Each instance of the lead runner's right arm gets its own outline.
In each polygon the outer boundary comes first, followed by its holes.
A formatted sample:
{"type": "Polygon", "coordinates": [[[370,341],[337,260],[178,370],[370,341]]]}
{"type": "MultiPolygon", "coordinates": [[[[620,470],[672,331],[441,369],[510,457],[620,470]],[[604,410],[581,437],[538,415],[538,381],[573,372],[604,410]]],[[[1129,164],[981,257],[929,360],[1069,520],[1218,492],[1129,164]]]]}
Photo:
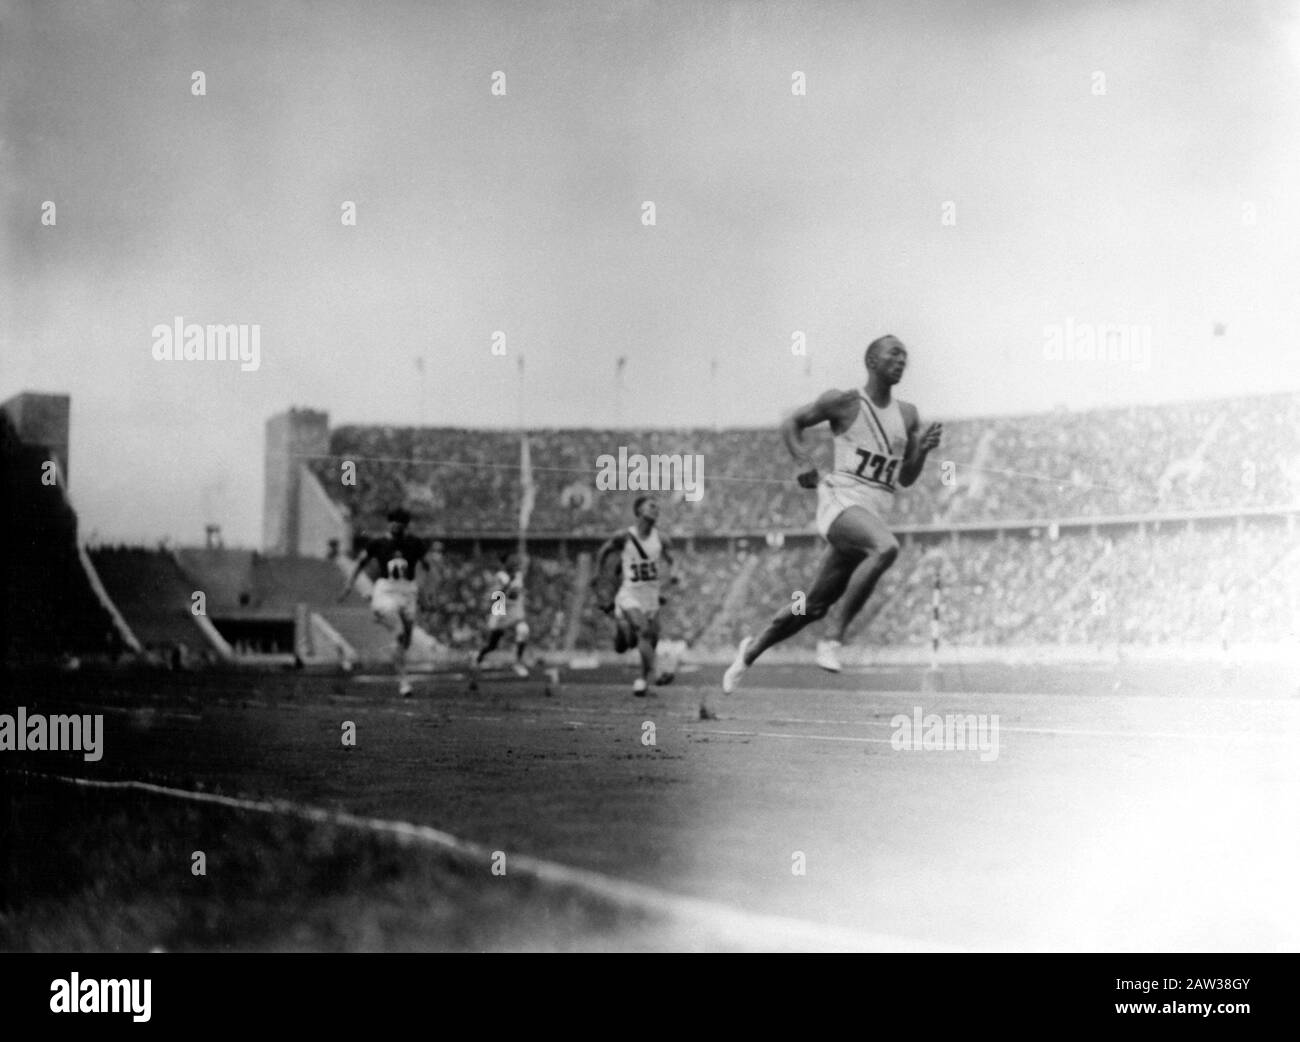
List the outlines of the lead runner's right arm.
{"type": "Polygon", "coordinates": [[[798,465],[796,479],[802,488],[815,488],[818,480],[817,468],[802,438],[802,431],[826,421],[833,424],[839,409],[846,397],[846,393],[838,390],[828,390],[812,403],[797,410],[786,418],[781,425],[781,432],[786,446],[798,465]]]}

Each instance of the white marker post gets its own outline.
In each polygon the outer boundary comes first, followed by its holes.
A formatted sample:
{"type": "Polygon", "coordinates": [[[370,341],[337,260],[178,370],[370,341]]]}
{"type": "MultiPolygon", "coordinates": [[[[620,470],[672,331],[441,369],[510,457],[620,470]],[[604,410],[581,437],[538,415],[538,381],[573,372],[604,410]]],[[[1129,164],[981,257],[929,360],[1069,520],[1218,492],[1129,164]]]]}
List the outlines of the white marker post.
{"type": "Polygon", "coordinates": [[[930,632],[930,663],[922,678],[922,692],[934,692],[941,689],[941,675],[938,657],[940,636],[941,580],[939,566],[936,562],[933,580],[931,605],[932,609],[930,632]]]}

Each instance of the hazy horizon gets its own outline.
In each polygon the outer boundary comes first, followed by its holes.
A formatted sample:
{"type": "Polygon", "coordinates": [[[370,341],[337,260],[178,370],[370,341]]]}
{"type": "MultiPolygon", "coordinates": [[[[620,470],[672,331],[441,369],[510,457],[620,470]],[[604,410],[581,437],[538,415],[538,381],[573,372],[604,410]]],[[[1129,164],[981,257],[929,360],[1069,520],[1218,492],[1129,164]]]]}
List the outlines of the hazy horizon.
{"type": "Polygon", "coordinates": [[[929,418],[957,419],[1214,399],[1300,389],[1294,330],[1299,319],[1300,21],[1295,3],[1183,4],[1160,0],[1129,5],[834,3],[383,4],[0,3],[0,166],[6,187],[0,269],[0,399],[28,390],[72,395],[72,493],[85,531],[107,538],[201,540],[204,521],[222,523],[228,543],[259,542],[264,422],[292,405],[328,411],[332,426],[764,428],[826,388],[860,384],[865,343],[890,331],[909,344],[912,365],[898,392],[929,418]],[[260,366],[154,360],[150,331],[174,320],[260,326],[260,366]],[[1133,349],[1112,364],[1049,356],[1053,330],[1131,328],[1133,349]],[[791,352],[794,332],[805,334],[807,358],[791,352]],[[56,224],[41,223],[46,201],[57,204],[56,224]],[[345,203],[356,203],[355,227],[340,220],[345,203]],[[644,201],[655,203],[655,225],[642,224],[644,201]]]}

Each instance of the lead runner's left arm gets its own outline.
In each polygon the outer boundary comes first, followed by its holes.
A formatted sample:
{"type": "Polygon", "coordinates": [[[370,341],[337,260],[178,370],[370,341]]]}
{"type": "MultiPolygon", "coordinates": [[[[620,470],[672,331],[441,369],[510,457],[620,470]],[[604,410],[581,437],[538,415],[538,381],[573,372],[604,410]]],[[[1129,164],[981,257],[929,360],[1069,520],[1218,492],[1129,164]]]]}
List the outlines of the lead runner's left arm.
{"type": "Polygon", "coordinates": [[[900,403],[900,407],[904,408],[908,435],[908,442],[898,479],[900,486],[910,487],[920,475],[923,469],[928,453],[940,444],[942,432],[942,424],[932,423],[920,434],[919,412],[909,403],[900,403]]]}

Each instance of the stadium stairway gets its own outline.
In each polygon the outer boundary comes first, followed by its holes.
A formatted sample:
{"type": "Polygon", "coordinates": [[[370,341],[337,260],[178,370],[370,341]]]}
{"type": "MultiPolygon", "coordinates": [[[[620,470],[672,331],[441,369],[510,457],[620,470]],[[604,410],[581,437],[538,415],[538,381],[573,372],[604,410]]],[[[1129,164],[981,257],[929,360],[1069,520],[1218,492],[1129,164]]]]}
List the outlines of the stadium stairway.
{"type": "Polygon", "coordinates": [[[210,610],[225,610],[239,607],[243,598],[251,597],[253,586],[253,572],[255,555],[253,551],[218,548],[187,548],[176,551],[178,563],[197,589],[204,590],[210,610]]]}
{"type": "Polygon", "coordinates": [[[992,458],[997,434],[996,427],[991,427],[980,434],[973,457],[968,467],[970,474],[947,490],[949,500],[964,490],[964,500],[971,503],[978,503],[982,497],[987,478],[987,465],[992,458]]]}
{"type": "Polygon", "coordinates": [[[1277,603],[1276,594],[1281,591],[1280,613],[1273,623],[1293,645],[1300,641],[1300,544],[1282,550],[1248,587],[1246,595],[1256,604],[1277,603]]]}
{"type": "Polygon", "coordinates": [[[1205,469],[1205,456],[1213,445],[1227,419],[1225,415],[1219,414],[1206,428],[1194,450],[1187,456],[1172,460],[1161,473],[1156,484],[1158,497],[1162,500],[1166,498],[1179,480],[1193,483],[1199,480],[1205,469]]]}
{"type": "Polygon", "coordinates": [[[91,560],[106,592],[137,639],[147,648],[171,648],[182,644],[188,649],[211,650],[223,658],[230,658],[229,648],[207,621],[193,615],[191,610],[193,586],[172,553],[162,550],[101,548],[91,551],[91,560]]]}
{"type": "MultiPolygon", "coordinates": [[[[366,601],[370,583],[363,574],[344,602],[337,601],[346,574],[350,573],[351,561],[306,557],[264,556],[252,551],[197,548],[178,552],[178,560],[196,589],[202,589],[208,594],[209,614],[237,618],[264,618],[293,616],[298,622],[299,651],[305,662],[387,662],[391,657],[393,641],[391,634],[375,622],[366,601]]],[[[414,663],[434,657],[438,644],[420,629],[414,639],[414,663]]]]}
{"type": "Polygon", "coordinates": [[[362,606],[340,606],[327,610],[317,610],[317,614],[342,638],[351,653],[348,657],[368,661],[386,660],[391,656],[393,641],[391,634],[375,621],[369,608],[362,606]]]}
{"type": "MultiPolygon", "coordinates": [[[[1097,583],[1099,575],[1103,575],[1107,566],[1107,554],[1100,552],[1092,556],[1087,568],[1082,571],[1074,582],[1069,584],[1065,592],[1054,599],[1048,614],[1055,618],[1065,617],[1071,612],[1088,609],[1081,607],[1089,601],[1084,592],[1097,583]]],[[[1002,639],[1007,642],[1014,641],[1019,632],[1029,620],[1022,618],[1020,626],[1006,634],[1002,639]]],[[[1053,582],[1056,576],[1045,577],[1045,582],[1053,582]]]]}
{"type": "MultiPolygon", "coordinates": [[[[291,608],[302,602],[318,612],[335,606],[343,582],[337,565],[328,559],[299,557],[257,557],[253,573],[253,602],[259,607],[291,608]]],[[[343,604],[354,608],[364,607],[363,598],[355,590],[343,604]]]]}
{"type": "Polygon", "coordinates": [[[337,600],[342,583],[339,565],[334,561],[317,558],[287,557],[259,557],[255,577],[255,597],[258,604],[267,607],[293,608],[304,604],[310,614],[311,628],[308,658],[320,661],[334,660],[349,663],[387,659],[391,653],[391,639],[383,629],[375,623],[360,591],[354,589],[342,603],[337,600]]]}
{"type": "Polygon", "coordinates": [[[123,646],[131,652],[138,655],[144,653],[144,648],[112,600],[102,582],[85,545],[78,543],[78,554],[83,573],[93,593],[104,612],[108,615],[123,646]]]}

